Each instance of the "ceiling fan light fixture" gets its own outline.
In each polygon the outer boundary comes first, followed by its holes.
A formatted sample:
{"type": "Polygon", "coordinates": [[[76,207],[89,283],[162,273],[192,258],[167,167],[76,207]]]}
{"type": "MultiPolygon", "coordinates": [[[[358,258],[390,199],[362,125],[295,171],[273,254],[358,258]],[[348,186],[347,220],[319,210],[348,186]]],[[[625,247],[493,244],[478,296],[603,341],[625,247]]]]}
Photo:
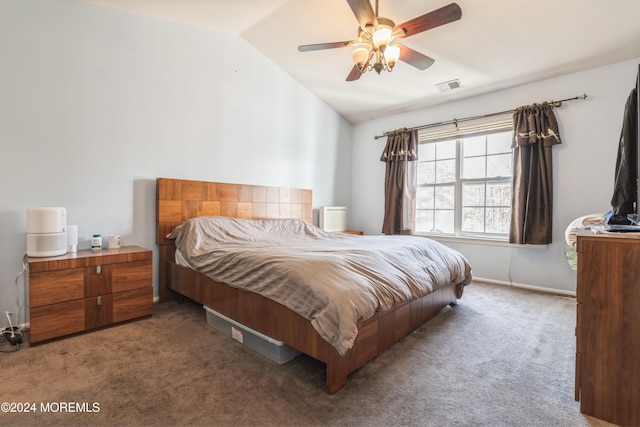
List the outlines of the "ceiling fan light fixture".
{"type": "Polygon", "coordinates": [[[400,56],[400,52],[401,50],[399,46],[394,45],[390,45],[385,48],[384,54],[385,60],[389,67],[392,69],[398,60],[400,56]]]}
{"type": "Polygon", "coordinates": [[[349,5],[359,24],[358,31],[358,36],[356,40],[327,43],[320,43],[297,46],[300,52],[355,46],[357,47],[352,53],[352,58],[355,63],[345,81],[356,81],[367,71],[374,70],[378,73],[385,71],[391,72],[398,60],[402,61],[420,70],[425,70],[434,63],[433,59],[404,45],[392,44],[397,37],[403,39],[446,24],[459,20],[463,14],[457,3],[452,3],[417,17],[398,25],[388,18],[380,17],[378,13],[378,0],[375,1],[375,12],[370,0],[347,0],[349,5]]]}
{"type": "Polygon", "coordinates": [[[352,58],[354,62],[358,67],[361,71],[369,61],[370,55],[370,50],[364,47],[360,47],[355,49],[352,53],[352,58]]]}
{"type": "Polygon", "coordinates": [[[372,38],[372,42],[376,49],[380,50],[384,50],[384,47],[388,45],[392,39],[392,29],[385,26],[380,26],[380,28],[376,30],[373,34],[372,38]]]}

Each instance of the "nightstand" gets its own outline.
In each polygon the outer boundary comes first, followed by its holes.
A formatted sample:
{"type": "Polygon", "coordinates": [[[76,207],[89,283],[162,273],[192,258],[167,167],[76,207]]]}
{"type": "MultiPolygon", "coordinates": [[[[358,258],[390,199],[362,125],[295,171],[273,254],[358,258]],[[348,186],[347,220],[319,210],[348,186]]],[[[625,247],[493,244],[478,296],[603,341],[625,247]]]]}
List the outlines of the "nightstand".
{"type": "Polygon", "coordinates": [[[153,309],[152,251],[135,245],[117,249],[85,250],[60,256],[43,258],[29,257],[29,297],[30,319],[30,343],[35,343],[150,315],[153,309]]]}
{"type": "Polygon", "coordinates": [[[339,232],[341,233],[348,234],[359,235],[363,235],[363,231],[353,230],[347,230],[339,232]]]}

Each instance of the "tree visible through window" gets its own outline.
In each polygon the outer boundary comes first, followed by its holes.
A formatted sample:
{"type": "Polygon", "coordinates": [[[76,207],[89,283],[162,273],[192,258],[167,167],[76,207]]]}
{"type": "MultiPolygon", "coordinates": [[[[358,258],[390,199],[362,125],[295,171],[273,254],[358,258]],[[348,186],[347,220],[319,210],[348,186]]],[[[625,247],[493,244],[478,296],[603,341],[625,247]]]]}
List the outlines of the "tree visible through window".
{"type": "Polygon", "coordinates": [[[512,152],[511,147],[512,131],[502,130],[487,134],[424,142],[419,145],[418,178],[418,187],[416,209],[416,233],[434,233],[454,235],[471,235],[507,239],[509,231],[512,175],[512,152]]]}

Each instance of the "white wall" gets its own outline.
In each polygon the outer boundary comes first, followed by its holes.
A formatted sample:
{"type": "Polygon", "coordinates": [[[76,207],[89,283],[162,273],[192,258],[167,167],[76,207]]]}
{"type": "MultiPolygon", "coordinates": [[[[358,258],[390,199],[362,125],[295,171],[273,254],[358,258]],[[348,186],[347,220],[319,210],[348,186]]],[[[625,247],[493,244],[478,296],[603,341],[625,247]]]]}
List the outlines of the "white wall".
{"type": "MultiPolygon", "coordinates": [[[[16,311],[13,285],[26,249],[26,209],[33,206],[66,206],[69,224],[79,224],[80,248],[88,248],[91,233],[120,234],[124,245],[139,245],[155,250],[155,178],[164,177],[308,188],[314,191],[314,208],[323,205],[350,205],[351,124],[241,39],[233,35],[66,0],[0,0],[0,195],[0,324],[6,324],[4,310],[16,311]],[[228,59],[223,62],[215,61],[221,53],[228,59]]],[[[25,321],[23,304],[20,322],[25,321]]]]}
{"type": "Polygon", "coordinates": [[[553,243],[545,247],[512,247],[454,243],[445,243],[467,256],[472,265],[474,276],[492,280],[571,292],[575,291],[575,272],[571,270],[564,256],[564,230],[572,220],[582,215],[610,210],[615,164],[624,108],[628,96],[635,83],[640,59],[616,64],[492,93],[421,110],[359,124],[354,127],[353,146],[353,183],[351,216],[352,228],[364,230],[368,234],[380,234],[384,212],[384,164],[378,160],[387,139],[374,140],[374,136],[389,130],[508,110],[530,103],[569,98],[586,93],[589,97],[583,101],[572,101],[555,110],[563,143],[553,148],[554,168],[553,243]]]}

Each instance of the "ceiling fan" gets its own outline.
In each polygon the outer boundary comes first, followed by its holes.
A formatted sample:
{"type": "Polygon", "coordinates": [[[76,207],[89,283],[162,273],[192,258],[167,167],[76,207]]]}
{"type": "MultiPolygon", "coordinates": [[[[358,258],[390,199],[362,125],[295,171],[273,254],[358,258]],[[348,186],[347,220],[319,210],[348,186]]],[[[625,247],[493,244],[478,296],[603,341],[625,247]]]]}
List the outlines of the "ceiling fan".
{"type": "Polygon", "coordinates": [[[375,3],[375,13],[369,0],[347,0],[359,24],[357,40],[337,42],[302,45],[297,48],[301,52],[356,46],[352,54],[355,64],[345,81],[353,81],[359,79],[364,72],[374,69],[378,74],[384,70],[391,72],[398,59],[421,70],[431,67],[435,60],[395,41],[395,39],[403,39],[425,31],[460,19],[462,13],[460,8],[455,2],[410,20],[397,26],[391,19],[378,16],[378,0],[375,3]]]}

